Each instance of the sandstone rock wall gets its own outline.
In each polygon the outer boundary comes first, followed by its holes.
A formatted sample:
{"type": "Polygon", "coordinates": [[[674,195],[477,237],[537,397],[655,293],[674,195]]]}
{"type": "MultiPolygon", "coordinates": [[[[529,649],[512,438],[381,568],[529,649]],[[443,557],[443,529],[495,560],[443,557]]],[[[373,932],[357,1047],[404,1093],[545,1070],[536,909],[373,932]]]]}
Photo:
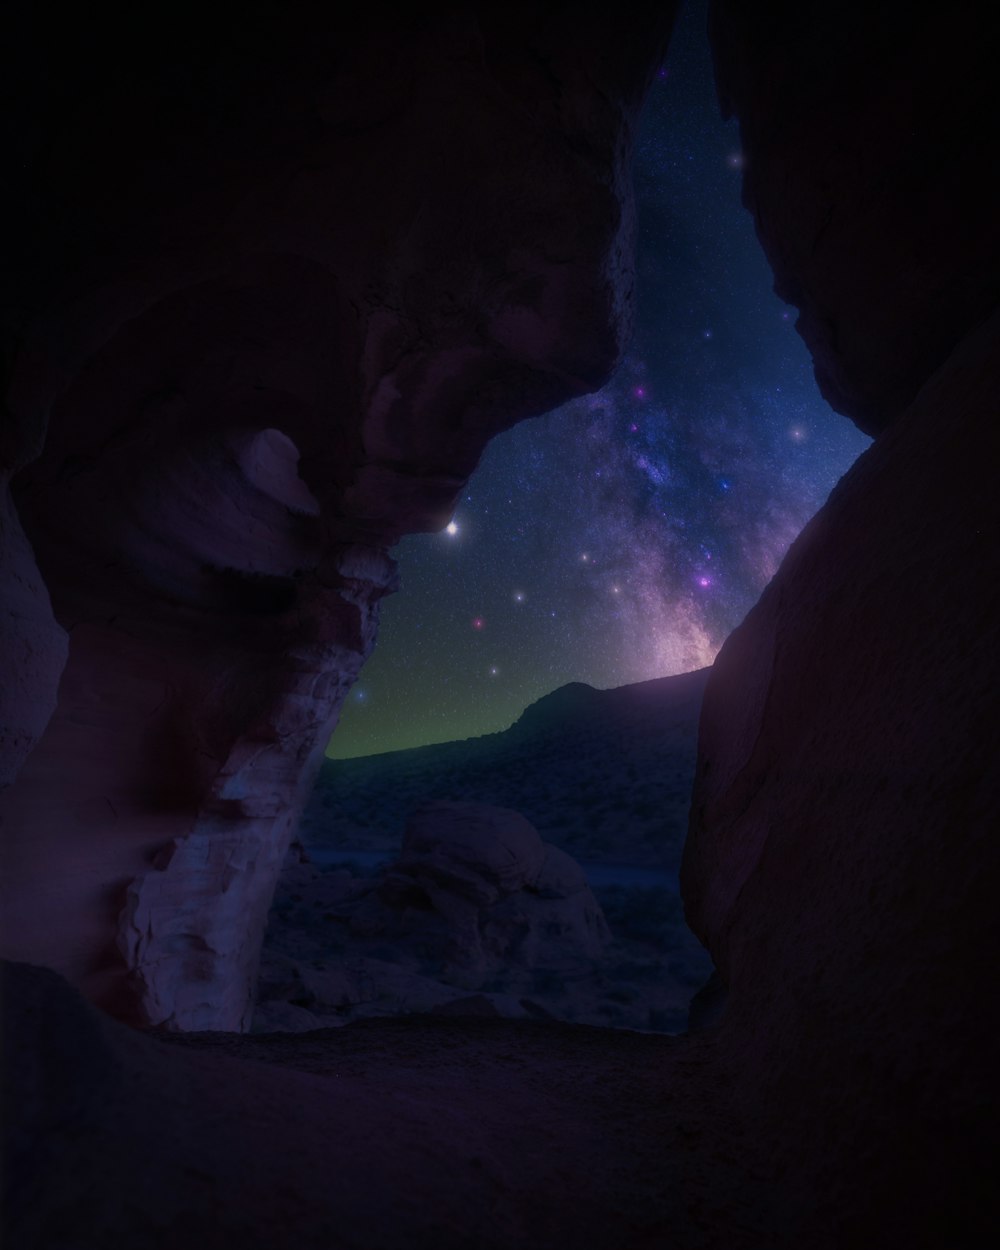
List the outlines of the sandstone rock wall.
{"type": "Polygon", "coordinates": [[[22,174],[12,196],[21,247],[5,291],[11,429],[34,431],[34,445],[15,455],[5,537],[5,625],[17,664],[3,685],[5,768],[20,775],[1,798],[4,954],[56,967],[101,1005],[132,1020],[174,1028],[245,1027],[262,926],[287,841],[344,697],[375,639],[379,599],[397,584],[389,548],[403,533],[442,526],[491,433],[600,385],[620,355],[631,313],[632,215],[627,166],[636,111],[669,32],[670,9],[639,13],[626,39],[609,39],[612,18],[514,6],[431,14],[376,6],[364,17],[308,3],[208,6],[195,23],[166,4],[86,14],[26,5],[15,15],[6,80],[24,108],[9,139],[22,174]]]}
{"type": "Polygon", "coordinates": [[[710,28],[719,94],[724,111],[739,118],[745,164],[743,196],[775,275],[776,291],[799,309],[798,330],[812,353],[818,383],[827,400],[872,435],[890,425],[912,402],[923,384],[971,329],[991,314],[1000,298],[1000,241],[996,227],[995,165],[998,82],[995,67],[1000,45],[995,18],[987,5],[963,1],[945,12],[889,0],[875,4],[773,3],[763,8],[730,0],[711,0],[710,28]]]}
{"type": "Polygon", "coordinates": [[[729,1004],[716,1037],[739,1103],[781,1187],[781,1222],[790,1244],[877,1245],[879,1227],[912,1245],[979,1244],[973,1229],[997,1224],[988,1162],[996,1153],[995,1009],[981,993],[997,963],[1000,800],[995,764],[1000,716],[1000,581],[995,554],[1000,536],[995,426],[1000,397],[996,248],[1000,199],[981,177],[1000,147],[989,103],[995,80],[982,74],[988,32],[964,22],[900,24],[890,9],[836,11],[811,5],[758,24],[736,5],[716,3],[713,24],[721,90],[741,115],[747,162],[745,193],[783,292],[803,309],[802,329],[829,397],[878,436],[793,545],[771,584],[719,654],[706,689],[682,889],[689,921],[729,985],[729,1004]]]}
{"type": "Polygon", "coordinates": [[[994,553],[1000,534],[1000,505],[993,462],[982,454],[982,435],[1000,406],[1000,323],[995,319],[966,342],[924,388],[912,408],[862,457],[793,546],[774,581],[719,655],[705,697],[691,825],[681,879],[688,918],[730,986],[723,1036],[752,1120],[803,1203],[836,1224],[843,1191],[856,1193],[848,1244],[857,1244],[876,1207],[940,1211],[985,1201],[996,1137],[995,1009],[988,993],[997,961],[996,902],[1000,879],[995,833],[1000,821],[995,761],[1000,707],[1000,582],[994,553]],[[830,1157],[838,1159],[837,1189],[829,1186],[830,1157]]]}

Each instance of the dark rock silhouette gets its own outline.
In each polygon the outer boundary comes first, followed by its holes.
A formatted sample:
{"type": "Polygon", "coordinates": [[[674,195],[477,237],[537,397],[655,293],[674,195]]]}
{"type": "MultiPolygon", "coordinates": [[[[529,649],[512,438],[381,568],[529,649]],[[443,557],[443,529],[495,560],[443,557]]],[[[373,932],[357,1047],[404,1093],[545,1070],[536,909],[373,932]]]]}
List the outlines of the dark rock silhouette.
{"type": "Polygon", "coordinates": [[[12,1091],[4,1096],[9,1141],[4,1207],[10,1247],[72,1246],[100,1250],[123,1240],[131,1250],[169,1250],[188,1229],[206,1250],[300,1248],[438,1247],[442,1250],[583,1248],[713,1244],[721,1213],[727,1222],[722,1244],[740,1250],[761,1246],[769,1192],[741,1127],[729,1121],[729,1094],[710,1065],[669,1038],[555,1023],[485,1018],[470,1003],[447,1014],[369,1021],[316,1033],[252,1036],[216,1033],[143,1036],[99,1015],[50,970],[5,965],[3,989],[12,1091]]]}
{"type": "MultiPolygon", "coordinates": [[[[759,1133],[806,1203],[827,1202],[830,1148],[840,1152],[839,1175],[857,1196],[844,1235],[852,1245],[881,1210],[914,1202],[943,1237],[956,1207],[990,1201],[987,1163],[999,1142],[983,1111],[997,1099],[994,1046],[972,987],[989,978],[997,951],[991,939],[997,882],[990,813],[997,810],[996,727],[1000,722],[1000,589],[992,547],[1000,531],[1000,502],[992,466],[975,448],[1000,400],[1000,321],[994,319],[967,339],[925,386],[908,412],[861,457],[790,550],[777,576],[720,652],[705,694],[691,826],[681,877],[687,915],[730,989],[721,1033],[754,1092],[748,1105],[759,1133]],[[802,1125],[802,1113],[823,1132],[802,1125]]],[[[815,1217],[797,1215],[803,1238],[815,1217]]]]}
{"type": "Polygon", "coordinates": [[[799,309],[797,328],[813,355],[818,385],[829,403],[871,434],[887,428],[909,407],[928,378],[1000,301],[1000,252],[992,171],[998,102],[996,29],[981,5],[963,4],[947,22],[896,0],[842,7],[812,3],[802,9],[783,2],[764,15],[736,0],[713,0],[710,23],[718,92],[725,113],[739,117],[744,157],[743,196],[774,272],[776,292],[799,309]]]}

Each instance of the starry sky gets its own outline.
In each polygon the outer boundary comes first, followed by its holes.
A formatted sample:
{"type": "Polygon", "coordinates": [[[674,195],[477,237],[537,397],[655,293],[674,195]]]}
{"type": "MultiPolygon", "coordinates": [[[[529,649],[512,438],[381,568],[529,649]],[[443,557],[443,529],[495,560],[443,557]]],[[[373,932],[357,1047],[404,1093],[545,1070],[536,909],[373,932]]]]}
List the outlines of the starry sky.
{"type": "Polygon", "coordinates": [[[754,603],[793,539],[870,440],[825,404],[815,387],[809,355],[794,329],[795,313],[771,292],[772,277],[741,201],[738,127],[722,121],[714,95],[703,2],[687,4],[642,116],[634,167],[638,220],[636,333],[624,360],[604,390],[514,428],[491,442],[446,532],[408,537],[396,549],[404,588],[384,603],[378,646],[350,695],[327,755],[346,758],[495,732],[508,726],[529,703],[570,680],[605,688],[685,671],[711,663],[725,637],[754,603]]]}

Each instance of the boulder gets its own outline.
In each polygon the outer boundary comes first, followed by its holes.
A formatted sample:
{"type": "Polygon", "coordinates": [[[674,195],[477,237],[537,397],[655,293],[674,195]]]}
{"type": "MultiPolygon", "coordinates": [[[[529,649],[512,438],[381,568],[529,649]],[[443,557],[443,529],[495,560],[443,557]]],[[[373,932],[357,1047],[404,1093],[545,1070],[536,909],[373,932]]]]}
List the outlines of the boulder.
{"type": "Polygon", "coordinates": [[[479,922],[483,948],[497,964],[511,964],[517,967],[568,972],[588,971],[604,953],[612,937],[598,902],[588,887],[567,898],[542,898],[527,892],[512,895],[484,914],[479,922]]]}
{"type": "Polygon", "coordinates": [[[585,891],[589,891],[586,875],[578,862],[567,853],[546,842],[544,846],[544,857],[542,865],[536,878],[527,888],[541,899],[565,899],[585,891]]]}
{"type": "Polygon", "coordinates": [[[534,884],[545,862],[546,851],[539,834],[521,814],[512,810],[483,804],[436,801],[422,805],[410,818],[404,836],[398,870],[416,878],[426,876],[459,893],[481,887],[494,899],[534,884]]]}
{"type": "Polygon", "coordinates": [[[501,971],[540,969],[571,971],[592,968],[608,947],[610,934],[602,912],[579,865],[568,854],[543,842],[531,824],[516,811],[472,803],[434,802],[420,807],[409,821],[400,858],[388,865],[378,885],[347,911],[350,933],[357,943],[380,943],[394,949],[400,964],[415,960],[452,983],[473,990],[501,971]]]}

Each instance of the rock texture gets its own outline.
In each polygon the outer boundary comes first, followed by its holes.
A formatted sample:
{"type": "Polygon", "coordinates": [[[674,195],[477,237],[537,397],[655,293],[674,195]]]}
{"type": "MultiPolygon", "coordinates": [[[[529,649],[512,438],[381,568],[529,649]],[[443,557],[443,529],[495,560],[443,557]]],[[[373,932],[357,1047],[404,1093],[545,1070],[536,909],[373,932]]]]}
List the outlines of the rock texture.
{"type": "Polygon", "coordinates": [[[193,23],[165,3],[86,14],[43,4],[19,7],[7,36],[4,81],[19,103],[8,150],[19,173],[8,199],[18,245],[3,296],[9,407],[11,496],[5,496],[3,639],[21,663],[2,683],[4,778],[19,774],[1,801],[3,952],[62,970],[94,1000],[124,1018],[171,1028],[246,1026],[262,929],[287,842],[349,686],[374,642],[379,600],[397,584],[388,549],[402,533],[441,526],[491,433],[600,385],[617,360],[630,324],[632,216],[627,168],[635,112],[666,41],[671,9],[638,13],[627,38],[611,39],[615,18],[507,5],[431,13],[374,7],[364,18],[305,3],[209,6],[193,23]]]}
{"type": "Polygon", "coordinates": [[[568,856],[543,842],[534,828],[517,812],[482,805],[439,802],[419,808],[409,824],[399,859],[389,864],[379,884],[351,916],[350,925],[356,936],[415,946],[426,960],[440,967],[443,978],[478,989],[488,976],[514,964],[526,969],[577,972],[603,953],[609,937],[604,918],[579,866],[568,856]]]}
{"type": "Polygon", "coordinates": [[[56,706],[58,684],[66,659],[68,638],[53,616],[49,594],[17,511],[10,489],[11,477],[39,454],[44,441],[44,421],[13,412],[4,403],[0,410],[0,571],[3,577],[0,610],[0,792],[11,783],[42,734],[56,706]]]}
{"type": "Polygon", "coordinates": [[[260,1037],[225,1034],[142,1036],[98,1015],[50,971],[17,967],[5,977],[7,1106],[4,1216],[10,1250],[53,1248],[171,1250],[182,1236],[206,1250],[271,1250],[279,1246],[341,1250],[648,1250],[665,1245],[750,1250],[773,1244],[767,1230],[768,1190],[759,1173],[752,1141],[730,1117],[726,1086],[706,1063],[711,1044],[690,1055],[671,1038],[532,1021],[443,1016],[367,1021],[339,1030],[260,1037]]]}
{"type": "Polygon", "coordinates": [[[427,1011],[559,1020],[667,1032],[683,1030],[692,993],[709,976],[710,962],[683,923],[675,886],[591,888],[579,863],[543,840],[520,814],[475,803],[429,803],[412,815],[401,853],[367,872],[289,861],[281,877],[265,938],[252,1031],[343,1026],[359,1019],[427,1011]]]}
{"type": "Polygon", "coordinates": [[[801,311],[797,327],[812,354],[818,383],[827,400],[872,435],[893,423],[966,334],[993,311],[1000,297],[1000,251],[995,196],[998,26],[984,5],[962,2],[944,18],[939,11],[890,0],[875,4],[781,3],[769,5],[766,13],[736,0],[710,0],[710,25],[719,94],[725,113],[738,115],[745,163],[743,194],[775,275],[775,290],[801,311]]]}
{"type": "Polygon", "coordinates": [[[440,882],[446,888],[466,892],[473,901],[491,905],[510,893],[535,886],[547,860],[546,848],[537,832],[521,814],[516,811],[477,804],[440,801],[424,805],[412,815],[404,835],[401,858],[395,867],[397,873],[410,877],[414,881],[440,882]]]}
{"type": "Polygon", "coordinates": [[[363,931],[404,936],[442,963],[446,976],[459,976],[475,989],[491,974],[510,967],[570,974],[584,970],[604,953],[610,937],[605,920],[579,865],[562,851],[545,843],[519,813],[480,805],[439,802],[416,812],[404,839],[401,858],[390,865],[371,905],[351,923],[363,931]]]}
{"type": "Polygon", "coordinates": [[[998,149],[995,120],[972,112],[992,89],[976,74],[986,47],[965,23],[898,24],[895,6],[861,12],[798,7],[757,26],[735,5],[718,3],[712,19],[723,94],[738,107],[747,144],[747,195],[782,289],[803,308],[803,329],[830,397],[867,428],[884,431],[797,540],[762,598],[720,651],[705,692],[690,829],[681,877],[688,921],[707,946],[730,993],[715,1035],[744,1111],[782,1186],[781,1244],[878,1245],[880,1237],[919,1246],[984,1244],[1000,1227],[990,1163],[1000,1146],[993,1010],[979,995],[1000,954],[995,914],[1000,882],[1000,795],[994,763],[1000,719],[1000,585],[995,556],[1000,530],[993,429],[1000,400],[1000,314],[996,310],[996,189],[982,180],[998,149]]]}
{"type": "Polygon", "coordinates": [[[965,342],[924,387],[911,409],[863,455],[794,545],[761,600],[722,648],[705,692],[690,833],[681,878],[687,916],[730,988],[722,1035],[750,1099],[748,1110],[784,1177],[806,1206],[795,1215],[803,1238],[817,1217],[838,1221],[846,1245],[863,1244],[866,1227],[895,1210],[909,1244],[934,1244],[934,1236],[966,1246],[960,1231],[976,1211],[997,1218],[989,1164],[1000,1145],[993,1009],[979,995],[997,967],[1000,799],[995,764],[1000,707],[1000,580],[994,555],[1000,536],[1000,496],[982,440],[1000,405],[1000,318],[995,318],[965,342]],[[855,1194],[849,1213],[842,1210],[843,1191],[855,1194]]]}
{"type": "Polygon", "coordinates": [[[25,535],[9,489],[9,473],[0,473],[0,566],[4,574],[3,606],[0,610],[0,655],[4,656],[0,674],[0,790],[10,784],[40,738],[56,706],[58,685],[67,654],[67,637],[53,617],[49,595],[36,563],[30,542],[25,535]]]}

